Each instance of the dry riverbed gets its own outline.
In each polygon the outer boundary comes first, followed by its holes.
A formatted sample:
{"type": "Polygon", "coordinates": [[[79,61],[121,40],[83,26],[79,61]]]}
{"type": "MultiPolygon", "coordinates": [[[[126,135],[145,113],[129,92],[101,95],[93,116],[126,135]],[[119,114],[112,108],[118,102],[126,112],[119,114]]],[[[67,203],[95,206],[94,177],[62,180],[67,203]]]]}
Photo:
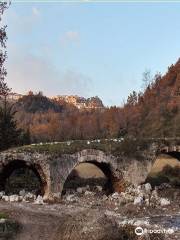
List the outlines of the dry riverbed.
{"type": "Polygon", "coordinates": [[[93,240],[117,240],[148,239],[153,240],[162,239],[171,240],[180,239],[180,189],[173,189],[168,186],[163,186],[154,192],[146,186],[146,190],[144,186],[135,189],[131,188],[124,194],[112,194],[107,197],[99,187],[96,192],[86,189],[79,188],[76,192],[67,193],[63,197],[61,203],[55,204],[34,204],[34,202],[12,202],[0,200],[0,212],[6,214],[9,219],[14,219],[20,226],[18,232],[14,234],[14,240],[93,240]],[[141,236],[137,236],[134,231],[135,227],[141,227],[150,232],[141,236]],[[146,198],[140,199],[140,197],[146,194],[146,198]],[[152,233],[152,231],[161,231],[161,233],[152,233]],[[149,196],[150,204],[146,200],[149,196]],[[163,202],[162,199],[168,200],[163,202]],[[154,196],[157,192],[158,196],[154,196]],[[158,198],[155,200],[152,198],[158,198]]]}

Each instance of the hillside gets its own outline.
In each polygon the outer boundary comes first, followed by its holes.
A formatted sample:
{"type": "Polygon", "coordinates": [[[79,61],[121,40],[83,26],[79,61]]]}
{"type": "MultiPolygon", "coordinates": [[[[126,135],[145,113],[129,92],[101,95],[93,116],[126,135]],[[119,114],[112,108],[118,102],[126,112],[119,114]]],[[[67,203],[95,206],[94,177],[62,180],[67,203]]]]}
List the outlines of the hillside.
{"type": "Polygon", "coordinates": [[[158,75],[151,79],[143,92],[132,92],[129,96],[126,103],[121,107],[104,107],[102,101],[97,97],[86,99],[82,97],[74,96],[61,96],[48,98],[40,94],[35,95],[31,94],[21,97],[16,101],[15,106],[17,111],[16,118],[19,127],[23,129],[30,129],[31,137],[32,142],[61,141],[72,139],[93,139],[104,138],[133,137],[180,137],[180,60],[176,64],[169,67],[167,72],[164,76],[158,75]]]}
{"type": "Polygon", "coordinates": [[[46,97],[41,94],[33,95],[33,94],[31,95],[24,95],[23,97],[19,98],[15,104],[15,109],[16,107],[17,111],[23,111],[31,113],[42,112],[46,112],[50,110],[54,111],[55,112],[61,112],[63,108],[64,107],[46,97]]]}
{"type": "Polygon", "coordinates": [[[160,137],[169,136],[171,137],[180,136],[180,59],[176,64],[169,67],[167,72],[164,76],[158,75],[155,76],[152,82],[150,82],[148,86],[143,93],[138,94],[134,92],[134,93],[130,95],[124,109],[126,121],[128,121],[129,124],[126,130],[129,134],[136,135],[147,136],[152,137],[150,136],[160,137]]]}
{"type": "Polygon", "coordinates": [[[69,95],[62,95],[64,96],[59,95],[51,98],[56,101],[56,102],[69,104],[74,106],[79,109],[91,109],[104,108],[104,106],[102,101],[98,96],[89,98],[80,97],[76,95],[72,95],[68,96],[69,95]]]}

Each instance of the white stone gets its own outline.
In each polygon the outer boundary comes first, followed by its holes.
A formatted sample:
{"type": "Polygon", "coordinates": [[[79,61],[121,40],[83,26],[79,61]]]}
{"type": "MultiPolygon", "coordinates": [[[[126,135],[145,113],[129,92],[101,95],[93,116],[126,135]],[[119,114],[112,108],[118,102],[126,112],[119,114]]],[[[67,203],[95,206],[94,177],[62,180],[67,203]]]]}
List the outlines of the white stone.
{"type": "Polygon", "coordinates": [[[111,197],[114,199],[118,199],[120,196],[118,195],[120,194],[116,192],[114,193],[113,193],[111,197]]]}
{"type": "Polygon", "coordinates": [[[83,187],[79,187],[75,190],[79,193],[83,193],[90,190],[90,189],[89,185],[83,187]]]}
{"type": "Polygon", "coordinates": [[[74,202],[76,199],[75,200],[75,195],[73,194],[66,196],[66,200],[70,202],[74,202]]]}
{"type": "Polygon", "coordinates": [[[137,187],[135,190],[136,193],[138,194],[142,192],[142,186],[140,185],[138,186],[137,187]]]}
{"type": "Polygon", "coordinates": [[[150,203],[149,199],[145,199],[145,203],[147,207],[148,205],[149,207],[150,203]]]}
{"type": "Polygon", "coordinates": [[[150,225],[149,221],[147,220],[136,220],[133,225],[138,226],[150,225]]]}
{"type": "Polygon", "coordinates": [[[99,191],[97,192],[102,192],[103,189],[102,186],[96,186],[96,189],[99,191]]]}
{"type": "Polygon", "coordinates": [[[24,200],[27,201],[34,201],[36,198],[37,197],[33,194],[29,192],[28,193],[24,195],[24,200]]]}
{"type": "Polygon", "coordinates": [[[0,199],[6,194],[4,193],[6,192],[2,191],[0,193],[0,199]]]}
{"type": "Polygon", "coordinates": [[[79,193],[82,194],[84,191],[85,190],[81,187],[79,187],[75,190],[79,193]]]}
{"type": "Polygon", "coordinates": [[[39,195],[38,196],[34,203],[35,204],[43,205],[44,204],[43,197],[39,195]]]}
{"type": "Polygon", "coordinates": [[[19,202],[19,196],[17,195],[12,195],[10,196],[9,197],[9,201],[12,202],[19,202]]]}
{"type": "Polygon", "coordinates": [[[1,218],[0,221],[1,224],[3,224],[7,221],[6,220],[5,218],[1,218]]]}
{"type": "Polygon", "coordinates": [[[145,191],[148,193],[150,193],[152,189],[152,187],[150,183],[147,183],[143,186],[145,187],[145,191]]]}
{"type": "Polygon", "coordinates": [[[143,199],[140,195],[138,198],[137,196],[134,200],[134,205],[142,205],[143,201],[143,199]]]}
{"type": "Polygon", "coordinates": [[[27,192],[23,189],[24,190],[19,191],[19,195],[24,197],[26,193],[27,192]]]}
{"type": "Polygon", "coordinates": [[[158,198],[158,193],[156,189],[152,191],[151,198],[154,199],[158,200],[159,196],[158,198]]]}
{"type": "Polygon", "coordinates": [[[89,191],[85,191],[84,195],[87,196],[88,195],[92,196],[96,193],[89,191]]]}
{"type": "Polygon", "coordinates": [[[9,201],[9,196],[5,195],[2,197],[2,200],[7,201],[5,202],[9,201]]]}
{"type": "Polygon", "coordinates": [[[108,200],[108,197],[105,195],[103,195],[102,200],[104,201],[108,200]]]}
{"type": "Polygon", "coordinates": [[[170,205],[170,200],[169,200],[165,198],[160,198],[159,202],[160,200],[160,203],[161,206],[166,206],[170,205]]]}

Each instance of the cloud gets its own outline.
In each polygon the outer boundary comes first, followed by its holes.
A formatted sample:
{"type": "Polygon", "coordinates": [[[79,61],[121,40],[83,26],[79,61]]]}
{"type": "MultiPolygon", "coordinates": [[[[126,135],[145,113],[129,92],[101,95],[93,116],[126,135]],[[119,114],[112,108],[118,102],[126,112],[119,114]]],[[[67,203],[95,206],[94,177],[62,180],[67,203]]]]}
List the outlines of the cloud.
{"type": "Polygon", "coordinates": [[[62,45],[66,45],[71,43],[75,43],[76,45],[79,44],[80,40],[80,33],[78,31],[74,31],[70,30],[71,31],[67,31],[63,34],[64,35],[60,37],[60,41],[62,45]]]}
{"type": "Polygon", "coordinates": [[[79,41],[79,33],[76,31],[67,31],[65,35],[68,40],[73,41],[79,41]]]}
{"type": "Polygon", "coordinates": [[[64,71],[60,71],[54,66],[52,62],[45,57],[41,57],[30,54],[29,55],[27,50],[21,49],[21,51],[13,48],[13,51],[12,49],[8,51],[9,55],[7,63],[7,69],[8,73],[7,80],[9,85],[15,92],[24,93],[29,92],[27,91],[32,90],[36,92],[40,90],[44,92],[48,96],[64,94],[76,94],[82,96],[89,96],[92,88],[92,82],[90,78],[83,74],[76,71],[68,70],[68,69],[64,71]]]}
{"type": "Polygon", "coordinates": [[[8,26],[8,31],[12,32],[12,33],[17,35],[22,33],[24,34],[31,33],[34,28],[34,26],[37,26],[37,23],[40,22],[41,18],[40,17],[40,12],[36,7],[32,7],[30,10],[29,14],[26,15],[22,13],[20,14],[19,14],[12,8],[10,8],[6,11],[5,12],[3,18],[3,24],[7,24],[8,26]]]}

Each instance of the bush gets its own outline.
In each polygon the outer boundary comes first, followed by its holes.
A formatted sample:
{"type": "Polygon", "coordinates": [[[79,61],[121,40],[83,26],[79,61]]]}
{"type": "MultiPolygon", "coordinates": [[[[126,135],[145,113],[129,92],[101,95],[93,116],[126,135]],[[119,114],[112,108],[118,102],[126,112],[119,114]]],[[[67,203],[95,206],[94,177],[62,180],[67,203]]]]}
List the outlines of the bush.
{"type": "Polygon", "coordinates": [[[162,175],[166,176],[168,178],[170,183],[172,184],[170,185],[176,186],[180,186],[180,167],[178,166],[173,167],[169,165],[167,165],[163,168],[162,173],[162,175]]]}
{"type": "Polygon", "coordinates": [[[7,219],[8,217],[9,216],[5,213],[1,213],[0,211],[0,219],[7,219]]]}

